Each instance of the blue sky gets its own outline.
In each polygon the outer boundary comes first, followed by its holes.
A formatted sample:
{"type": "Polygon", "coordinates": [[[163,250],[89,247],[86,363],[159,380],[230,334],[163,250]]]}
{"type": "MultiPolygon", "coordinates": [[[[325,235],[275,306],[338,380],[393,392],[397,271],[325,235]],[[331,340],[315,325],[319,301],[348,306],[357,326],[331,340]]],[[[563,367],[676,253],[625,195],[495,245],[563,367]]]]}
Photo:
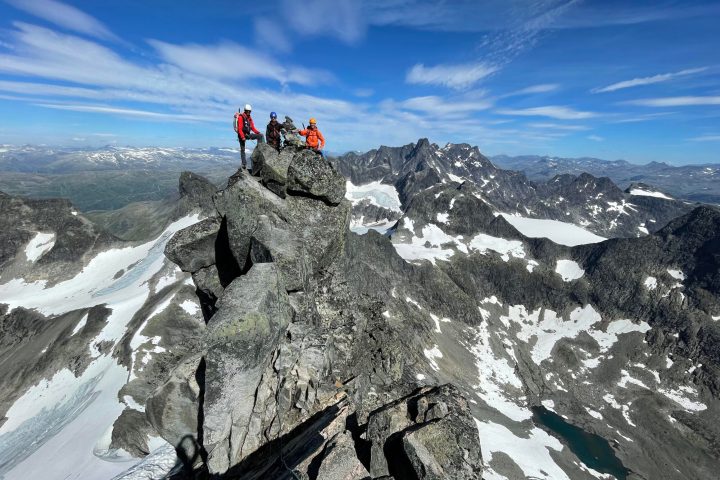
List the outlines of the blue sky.
{"type": "Polygon", "coordinates": [[[61,145],[235,146],[231,115],[241,104],[252,103],[257,124],[264,125],[270,110],[303,121],[315,115],[332,151],[364,150],[383,145],[402,145],[426,136],[438,144],[464,142],[478,145],[485,154],[537,154],[623,158],[633,162],[664,161],[677,164],[720,161],[720,1],[538,0],[364,0],[283,0],[262,2],[166,0],[106,0],[100,1],[0,0],[0,143],[39,143],[61,145]]]}

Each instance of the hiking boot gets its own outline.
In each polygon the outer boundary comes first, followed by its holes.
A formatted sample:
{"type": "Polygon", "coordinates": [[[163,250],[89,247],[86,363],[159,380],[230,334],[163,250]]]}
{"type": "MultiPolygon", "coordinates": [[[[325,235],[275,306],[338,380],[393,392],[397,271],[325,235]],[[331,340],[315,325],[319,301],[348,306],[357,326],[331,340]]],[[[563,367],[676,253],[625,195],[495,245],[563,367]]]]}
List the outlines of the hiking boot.
{"type": "Polygon", "coordinates": [[[234,174],[229,177],[227,185],[227,189],[233,185],[243,178],[244,174],[243,173],[243,168],[245,167],[240,167],[234,174]]]}

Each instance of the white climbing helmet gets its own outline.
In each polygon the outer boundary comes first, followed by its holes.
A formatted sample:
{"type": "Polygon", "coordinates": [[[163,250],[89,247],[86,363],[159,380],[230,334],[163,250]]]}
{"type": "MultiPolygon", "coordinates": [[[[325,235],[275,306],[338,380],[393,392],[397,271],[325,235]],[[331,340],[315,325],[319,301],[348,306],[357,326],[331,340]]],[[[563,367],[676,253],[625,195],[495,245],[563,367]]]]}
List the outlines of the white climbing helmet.
{"type": "Polygon", "coordinates": [[[250,104],[246,104],[244,108],[245,111],[250,111],[252,110],[252,106],[250,104]]]}

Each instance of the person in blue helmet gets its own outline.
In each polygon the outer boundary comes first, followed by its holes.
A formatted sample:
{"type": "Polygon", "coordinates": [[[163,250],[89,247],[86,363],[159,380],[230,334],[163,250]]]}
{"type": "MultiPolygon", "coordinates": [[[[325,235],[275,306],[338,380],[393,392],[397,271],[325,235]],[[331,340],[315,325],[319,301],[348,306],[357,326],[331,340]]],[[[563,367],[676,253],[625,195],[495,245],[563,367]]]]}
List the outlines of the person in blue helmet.
{"type": "Polygon", "coordinates": [[[267,143],[279,151],[281,148],[281,140],[282,136],[281,134],[282,124],[277,120],[277,116],[276,112],[271,112],[270,117],[270,121],[267,125],[266,131],[266,135],[267,143]]]}

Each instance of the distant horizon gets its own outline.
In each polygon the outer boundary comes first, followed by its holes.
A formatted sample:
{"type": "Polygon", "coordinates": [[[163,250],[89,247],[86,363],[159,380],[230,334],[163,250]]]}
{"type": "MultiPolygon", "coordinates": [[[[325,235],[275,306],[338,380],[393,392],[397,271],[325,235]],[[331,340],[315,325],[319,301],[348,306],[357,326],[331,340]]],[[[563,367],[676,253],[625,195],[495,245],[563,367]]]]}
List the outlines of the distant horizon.
{"type": "Polygon", "coordinates": [[[263,131],[271,111],[291,116],[298,125],[315,116],[331,151],[364,151],[381,144],[403,145],[422,137],[481,145],[483,152],[515,156],[529,152],[551,152],[558,157],[622,158],[637,165],[659,160],[672,165],[720,163],[720,28],[720,3],[712,0],[672,0],[623,2],[618,0],[515,0],[511,2],[408,0],[309,0],[301,6],[290,0],[275,0],[247,5],[228,0],[198,2],[103,0],[0,0],[0,143],[95,144],[112,141],[125,145],[236,145],[232,125],[233,114],[251,103],[258,128],[263,131]]]}
{"type": "MultiPolygon", "coordinates": [[[[569,156],[535,153],[519,153],[515,154],[501,153],[487,153],[478,145],[474,145],[468,142],[438,142],[430,140],[430,142],[439,146],[450,144],[466,144],[479,149],[482,154],[489,158],[504,156],[512,158],[519,157],[557,158],[568,160],[591,159],[609,163],[616,162],[626,162],[633,165],[644,166],[653,163],[665,164],[672,167],[696,167],[720,165],[720,159],[716,162],[692,163],[676,163],[665,160],[652,160],[644,162],[637,162],[622,158],[610,159],[592,155],[569,156]]],[[[79,150],[111,148],[138,149],[154,148],[159,149],[200,150],[219,149],[237,151],[239,156],[239,146],[224,146],[220,145],[198,146],[181,146],[159,145],[125,145],[113,144],[91,145],[72,145],[29,143],[14,144],[0,142],[0,147],[36,147],[53,148],[69,150],[79,150]]],[[[363,150],[349,150],[341,152],[328,149],[328,154],[335,156],[340,156],[350,153],[365,153],[383,146],[393,148],[418,143],[414,141],[398,145],[379,145],[363,150]]],[[[420,137],[419,140],[426,137],[420,137]]]]}

